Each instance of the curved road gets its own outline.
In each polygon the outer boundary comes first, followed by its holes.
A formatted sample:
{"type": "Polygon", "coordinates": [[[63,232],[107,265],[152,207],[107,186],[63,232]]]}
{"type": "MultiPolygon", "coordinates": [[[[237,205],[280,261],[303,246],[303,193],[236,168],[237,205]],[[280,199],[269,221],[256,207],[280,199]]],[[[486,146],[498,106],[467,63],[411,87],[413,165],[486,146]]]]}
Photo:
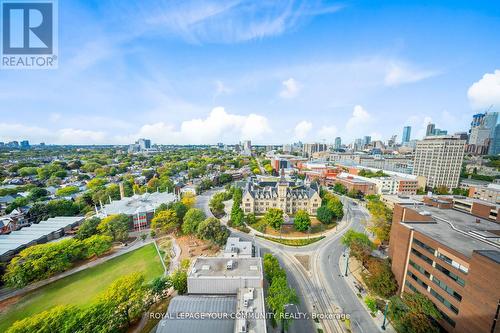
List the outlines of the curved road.
{"type": "MultiPolygon", "coordinates": [[[[344,251],[344,247],[341,243],[341,235],[350,228],[360,231],[364,231],[362,221],[370,216],[367,212],[350,199],[342,198],[344,205],[345,216],[339,225],[339,231],[328,235],[324,240],[302,247],[294,247],[286,246],[231,229],[233,235],[244,239],[253,241],[256,247],[260,250],[261,254],[269,252],[275,254],[287,273],[291,287],[295,289],[300,299],[300,303],[293,312],[320,313],[343,313],[351,315],[351,331],[357,333],[381,332],[381,330],[375,323],[358,298],[350,288],[344,278],[338,263],[344,251]],[[308,271],[300,264],[295,256],[296,254],[303,255],[309,255],[310,261],[310,270],[308,271]]],[[[288,332],[316,332],[315,323],[311,320],[294,320],[288,332]]],[[[196,206],[204,211],[207,216],[212,216],[208,206],[210,197],[222,189],[212,189],[198,196],[196,206]]],[[[324,332],[344,332],[345,328],[342,323],[334,319],[319,320],[324,332]]]]}

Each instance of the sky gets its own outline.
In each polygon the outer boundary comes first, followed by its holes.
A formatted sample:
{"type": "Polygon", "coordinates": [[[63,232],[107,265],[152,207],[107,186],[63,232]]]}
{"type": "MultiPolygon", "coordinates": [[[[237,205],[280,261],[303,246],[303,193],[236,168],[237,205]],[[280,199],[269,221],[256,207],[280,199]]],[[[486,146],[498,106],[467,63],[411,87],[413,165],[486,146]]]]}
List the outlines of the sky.
{"type": "Polygon", "coordinates": [[[195,1],[64,0],[58,2],[59,67],[55,70],[0,70],[0,142],[29,139],[31,143],[64,144],[129,144],[144,136],[159,144],[196,144],[233,143],[248,139],[257,144],[279,144],[299,141],[332,143],[337,135],[346,143],[363,136],[386,140],[395,134],[400,141],[404,125],[412,126],[411,139],[421,139],[428,121],[451,133],[468,130],[473,113],[500,110],[500,1],[278,1],[213,0],[195,1]]]}

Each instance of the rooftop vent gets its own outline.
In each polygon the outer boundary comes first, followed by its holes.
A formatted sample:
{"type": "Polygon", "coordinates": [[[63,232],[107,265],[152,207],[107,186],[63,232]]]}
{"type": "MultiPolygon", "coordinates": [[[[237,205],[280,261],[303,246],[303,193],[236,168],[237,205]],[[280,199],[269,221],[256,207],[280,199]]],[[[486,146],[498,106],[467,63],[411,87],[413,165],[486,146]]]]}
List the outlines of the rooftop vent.
{"type": "Polygon", "coordinates": [[[227,263],[226,268],[228,270],[232,270],[234,265],[234,264],[233,260],[229,260],[227,263]]]}
{"type": "Polygon", "coordinates": [[[428,211],[423,211],[419,213],[420,215],[425,216],[431,216],[431,213],[428,211]]]}
{"type": "Polygon", "coordinates": [[[253,271],[257,271],[258,269],[258,267],[254,265],[252,265],[248,268],[253,271]]]}
{"type": "Polygon", "coordinates": [[[477,223],[481,223],[480,219],[478,218],[476,218],[475,222],[477,223]]]}
{"type": "Polygon", "coordinates": [[[203,265],[202,268],[202,270],[206,270],[204,271],[210,270],[210,266],[208,265],[203,265]]]}

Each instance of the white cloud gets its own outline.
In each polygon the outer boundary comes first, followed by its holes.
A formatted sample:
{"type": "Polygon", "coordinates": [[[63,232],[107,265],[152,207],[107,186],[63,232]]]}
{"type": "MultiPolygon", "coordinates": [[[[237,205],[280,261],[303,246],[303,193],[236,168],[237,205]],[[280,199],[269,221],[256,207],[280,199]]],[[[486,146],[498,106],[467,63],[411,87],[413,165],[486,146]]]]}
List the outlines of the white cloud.
{"type": "Polygon", "coordinates": [[[333,142],[334,138],[337,134],[337,129],[336,127],[332,125],[333,126],[323,126],[319,129],[318,134],[319,138],[317,139],[325,140],[328,142],[333,142]]]}
{"type": "Polygon", "coordinates": [[[500,70],[495,70],[494,73],[488,73],[484,74],[482,78],[478,81],[472,84],[467,93],[468,98],[471,105],[474,109],[488,108],[490,105],[494,105],[495,108],[500,108],[500,70]]]}
{"type": "Polygon", "coordinates": [[[301,84],[293,78],[290,78],[282,82],[283,88],[280,93],[280,97],[285,98],[292,98],[296,97],[299,92],[301,88],[301,84]]]}
{"type": "Polygon", "coordinates": [[[220,80],[216,80],[215,83],[215,97],[222,95],[231,93],[232,90],[228,87],[220,80]]]}
{"type": "MultiPolygon", "coordinates": [[[[262,140],[264,136],[272,132],[267,118],[263,116],[255,114],[250,114],[246,116],[227,113],[222,107],[216,107],[211,112],[206,119],[195,119],[183,121],[177,130],[174,125],[161,122],[143,125],[138,132],[128,138],[128,142],[141,137],[150,137],[154,142],[161,143],[186,144],[212,144],[219,141],[228,142],[233,142],[246,139],[257,140],[262,140]]],[[[119,138],[121,142],[125,138],[119,138]]]]}
{"type": "Polygon", "coordinates": [[[300,140],[302,140],[306,139],[313,126],[311,122],[305,121],[301,121],[295,126],[294,133],[296,138],[300,140]]]}
{"type": "Polygon", "coordinates": [[[354,131],[359,132],[360,127],[366,125],[371,119],[371,115],[360,105],[356,105],[353,110],[353,112],[346,124],[346,130],[349,131],[354,131]]]}
{"type": "Polygon", "coordinates": [[[437,71],[426,70],[418,69],[406,63],[402,62],[391,62],[388,66],[384,81],[387,86],[396,86],[402,84],[415,82],[423,80],[439,74],[437,71]]]}

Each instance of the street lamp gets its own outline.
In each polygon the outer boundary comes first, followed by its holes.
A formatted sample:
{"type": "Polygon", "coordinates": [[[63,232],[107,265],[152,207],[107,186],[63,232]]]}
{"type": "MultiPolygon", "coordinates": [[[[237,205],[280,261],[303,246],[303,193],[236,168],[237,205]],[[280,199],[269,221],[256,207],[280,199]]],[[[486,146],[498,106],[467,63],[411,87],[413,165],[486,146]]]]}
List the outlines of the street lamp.
{"type": "Polygon", "coordinates": [[[386,328],[386,321],[388,309],[389,302],[387,300],[385,307],[384,314],[384,318],[382,326],[381,325],[382,330],[385,330],[386,328]]]}
{"type": "Polygon", "coordinates": [[[346,250],[344,254],[344,255],[346,259],[346,265],[345,263],[346,269],[345,267],[345,272],[344,276],[347,277],[348,275],[348,271],[349,259],[349,255],[347,253],[347,248],[346,246],[346,250]]]}

